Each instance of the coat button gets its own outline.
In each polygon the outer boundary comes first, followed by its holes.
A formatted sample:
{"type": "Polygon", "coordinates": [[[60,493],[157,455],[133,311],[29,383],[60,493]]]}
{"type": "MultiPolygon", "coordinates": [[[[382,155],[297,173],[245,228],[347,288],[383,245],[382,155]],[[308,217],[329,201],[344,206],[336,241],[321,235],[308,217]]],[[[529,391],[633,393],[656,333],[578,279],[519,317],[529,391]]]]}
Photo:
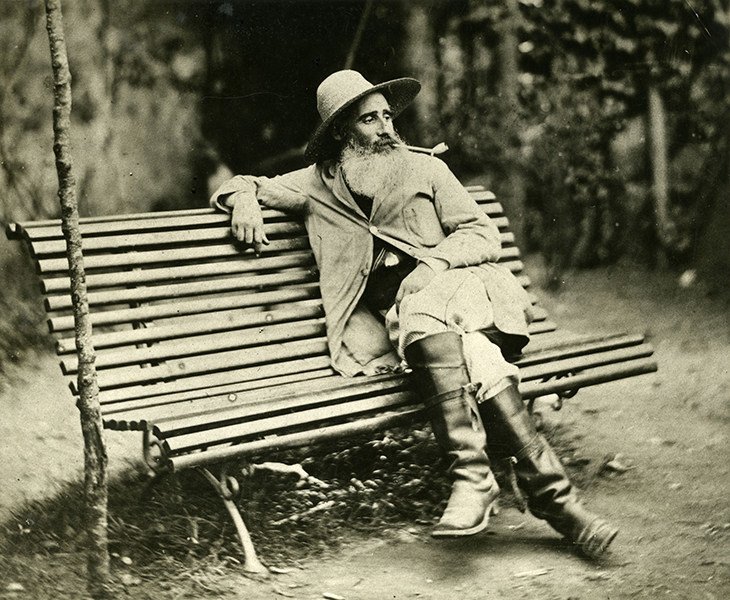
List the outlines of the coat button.
{"type": "Polygon", "coordinates": [[[372,225],[369,228],[370,233],[374,235],[377,235],[379,232],[378,228],[376,226],[372,225]]]}
{"type": "Polygon", "coordinates": [[[367,277],[369,274],[369,270],[365,268],[364,267],[361,271],[361,275],[364,277],[367,277]]]}

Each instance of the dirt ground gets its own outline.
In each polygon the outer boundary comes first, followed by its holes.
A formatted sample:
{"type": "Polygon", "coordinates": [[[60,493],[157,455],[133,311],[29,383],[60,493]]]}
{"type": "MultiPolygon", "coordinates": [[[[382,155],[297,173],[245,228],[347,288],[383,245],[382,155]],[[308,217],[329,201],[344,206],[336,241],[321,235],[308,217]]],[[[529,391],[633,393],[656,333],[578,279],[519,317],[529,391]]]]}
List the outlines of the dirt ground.
{"type": "MultiPolygon", "coordinates": [[[[583,598],[652,598],[721,599],[730,597],[730,304],[724,298],[708,295],[700,283],[683,289],[676,277],[633,269],[615,268],[571,274],[557,294],[538,291],[544,305],[562,328],[585,332],[646,331],[655,347],[660,372],[583,390],[558,413],[543,406],[544,418],[563,425],[578,442],[580,453],[593,471],[584,495],[589,506],[621,528],[609,556],[594,564],[581,559],[545,524],[508,507],[493,518],[488,532],[460,541],[433,541],[426,526],[418,525],[365,540],[356,536],[340,550],[317,559],[283,567],[265,581],[226,572],[228,598],[370,599],[583,598]],[[608,457],[615,457],[627,470],[598,472],[608,457]]],[[[51,358],[44,358],[18,372],[14,384],[1,392],[0,453],[0,521],[24,498],[53,493],[60,482],[77,477],[81,468],[81,441],[73,402],[51,358]]],[[[112,470],[124,468],[127,456],[139,453],[139,438],[117,434],[108,440],[112,470]]],[[[11,582],[0,579],[0,598],[32,597],[11,582]]],[[[129,598],[153,598],[148,589],[127,587],[129,598]]],[[[541,271],[537,262],[531,261],[529,272],[539,284],[541,271]]]]}

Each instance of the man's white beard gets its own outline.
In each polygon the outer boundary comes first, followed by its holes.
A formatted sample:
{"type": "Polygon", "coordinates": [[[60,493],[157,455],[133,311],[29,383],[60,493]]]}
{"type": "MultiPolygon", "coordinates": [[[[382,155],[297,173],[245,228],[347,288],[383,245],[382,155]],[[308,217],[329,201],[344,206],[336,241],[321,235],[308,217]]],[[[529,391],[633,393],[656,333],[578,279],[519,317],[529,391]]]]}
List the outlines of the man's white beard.
{"type": "MultiPolygon", "coordinates": [[[[344,177],[351,191],[369,198],[384,197],[394,190],[403,180],[407,150],[389,145],[374,147],[364,147],[351,139],[346,144],[342,151],[340,162],[344,177]]],[[[402,140],[396,135],[393,143],[402,144],[402,140]]]]}

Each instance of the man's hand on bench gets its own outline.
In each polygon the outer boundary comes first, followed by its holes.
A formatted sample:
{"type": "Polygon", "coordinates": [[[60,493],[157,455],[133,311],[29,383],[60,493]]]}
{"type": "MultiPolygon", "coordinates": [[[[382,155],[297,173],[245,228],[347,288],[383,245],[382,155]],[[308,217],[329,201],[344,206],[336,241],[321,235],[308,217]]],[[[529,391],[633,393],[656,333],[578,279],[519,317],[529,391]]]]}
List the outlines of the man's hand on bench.
{"type": "Polygon", "coordinates": [[[265,233],[262,212],[255,195],[239,192],[231,196],[229,201],[233,206],[231,221],[231,230],[233,235],[238,240],[249,245],[253,245],[256,255],[260,255],[264,246],[270,243],[265,233]]]}

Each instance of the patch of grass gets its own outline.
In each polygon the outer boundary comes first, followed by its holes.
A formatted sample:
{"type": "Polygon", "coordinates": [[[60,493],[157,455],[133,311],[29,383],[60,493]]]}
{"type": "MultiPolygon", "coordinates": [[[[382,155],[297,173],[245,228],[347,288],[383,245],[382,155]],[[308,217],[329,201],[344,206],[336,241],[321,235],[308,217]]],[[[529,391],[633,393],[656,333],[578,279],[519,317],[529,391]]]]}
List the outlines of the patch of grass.
{"type": "MultiPolygon", "coordinates": [[[[427,427],[420,429],[398,429],[373,437],[351,439],[332,445],[266,455],[266,460],[302,465],[311,477],[305,480],[294,475],[258,470],[237,479],[241,482],[240,507],[262,562],[270,566],[285,566],[335,550],[345,541],[360,535],[379,535],[386,530],[432,524],[441,515],[451,487],[446,472],[448,465],[427,427]]],[[[149,597],[162,597],[167,590],[176,597],[228,593],[220,587],[231,583],[218,575],[237,572],[243,559],[235,529],[216,492],[201,475],[193,471],[163,478],[150,487],[146,473],[140,468],[130,468],[112,480],[109,490],[109,549],[116,578],[129,587],[133,585],[141,598],[146,585],[154,588],[149,597]]],[[[35,574],[39,557],[45,557],[44,565],[66,563],[73,576],[82,580],[85,534],[82,483],[70,483],[51,499],[27,503],[0,529],[0,573],[5,581],[18,580],[49,593],[59,581],[35,574]]],[[[553,430],[547,432],[561,453],[571,453],[577,446],[564,432],[553,430]]],[[[512,504],[507,476],[494,466],[503,489],[502,506],[512,504]]],[[[229,474],[240,475],[246,464],[229,466],[229,474]]]]}

